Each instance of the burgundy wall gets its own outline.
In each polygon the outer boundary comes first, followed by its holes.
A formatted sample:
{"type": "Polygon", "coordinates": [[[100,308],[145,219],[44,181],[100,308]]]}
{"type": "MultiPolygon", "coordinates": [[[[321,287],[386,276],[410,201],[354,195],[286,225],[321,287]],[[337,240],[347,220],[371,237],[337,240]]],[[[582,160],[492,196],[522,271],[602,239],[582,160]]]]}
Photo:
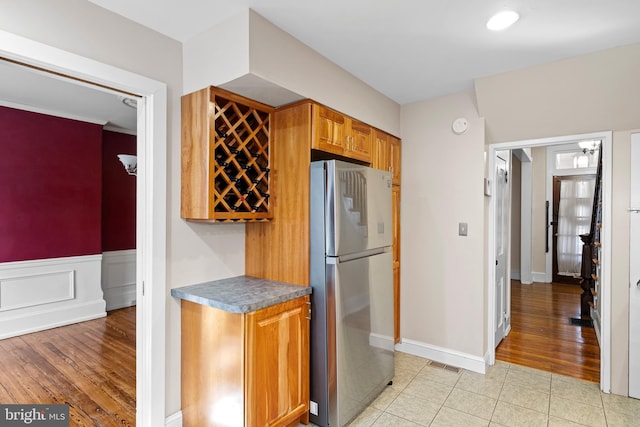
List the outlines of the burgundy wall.
{"type": "Polygon", "coordinates": [[[109,131],[103,131],[102,159],[103,180],[102,184],[103,196],[102,215],[103,219],[102,234],[102,251],[108,251],[134,249],[136,245],[136,177],[127,174],[123,166],[117,157],[117,154],[136,154],[137,142],[135,136],[109,131]]]}
{"type": "Polygon", "coordinates": [[[101,236],[102,138],[102,126],[8,108],[0,106],[0,262],[53,258],[71,256],[98,254],[102,252],[101,236]]]}

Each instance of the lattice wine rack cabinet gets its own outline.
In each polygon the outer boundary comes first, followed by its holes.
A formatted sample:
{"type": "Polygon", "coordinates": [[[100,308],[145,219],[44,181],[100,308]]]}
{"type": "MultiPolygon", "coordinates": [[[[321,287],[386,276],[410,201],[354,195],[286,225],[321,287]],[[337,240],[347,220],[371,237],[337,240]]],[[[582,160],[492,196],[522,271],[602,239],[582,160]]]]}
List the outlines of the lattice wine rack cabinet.
{"type": "Polygon", "coordinates": [[[271,138],[271,116],[274,108],[219,88],[210,87],[182,96],[182,122],[181,161],[182,166],[181,189],[181,217],[196,221],[226,221],[241,222],[266,220],[271,218],[270,195],[269,142],[271,138]]]}

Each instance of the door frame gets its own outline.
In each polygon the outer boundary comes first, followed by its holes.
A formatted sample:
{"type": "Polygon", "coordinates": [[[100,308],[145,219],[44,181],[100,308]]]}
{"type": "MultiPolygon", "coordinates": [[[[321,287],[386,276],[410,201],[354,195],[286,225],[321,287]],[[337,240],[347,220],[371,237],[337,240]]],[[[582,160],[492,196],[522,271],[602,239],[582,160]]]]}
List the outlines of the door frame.
{"type": "Polygon", "coordinates": [[[640,269],[634,260],[640,253],[640,244],[636,237],[640,231],[640,183],[640,169],[636,166],[640,164],[640,133],[634,132],[631,136],[630,158],[631,164],[629,210],[630,251],[629,256],[629,313],[628,332],[629,348],[628,352],[629,368],[629,397],[640,399],[640,362],[639,358],[640,352],[640,312],[637,305],[640,301],[639,286],[637,281],[640,276],[640,269]]]}
{"type": "Polygon", "coordinates": [[[166,84],[128,71],[0,30],[0,56],[78,80],[80,84],[96,85],[140,96],[138,103],[138,127],[137,146],[138,168],[137,176],[136,261],[136,295],[137,300],[136,325],[136,425],[147,427],[165,425],[165,349],[166,259],[166,207],[167,89],[166,84]]]}
{"type": "MultiPolygon", "coordinates": [[[[603,286],[602,303],[602,326],[600,344],[600,389],[605,393],[610,393],[611,371],[610,358],[611,341],[611,215],[612,149],[612,131],[606,131],[586,134],[571,135],[558,137],[535,139],[489,144],[487,148],[488,171],[494,171],[496,152],[504,149],[512,150],[522,148],[551,146],[576,142],[588,139],[601,139],[602,163],[602,178],[603,204],[602,219],[603,225],[601,237],[602,241],[603,257],[601,261],[603,286]]],[[[495,280],[494,261],[493,257],[486,257],[487,262],[486,267],[487,274],[488,302],[487,331],[488,353],[487,357],[489,365],[495,364],[495,313],[496,309],[494,284],[495,280]]],[[[489,201],[487,224],[487,254],[495,254],[495,216],[496,212],[495,197],[491,197],[489,201]]]]}
{"type": "MultiPolygon", "coordinates": [[[[492,194],[496,196],[498,192],[497,179],[496,158],[501,158],[505,163],[505,172],[506,176],[505,189],[505,194],[503,218],[506,216],[506,221],[503,221],[504,233],[504,257],[503,261],[504,277],[501,296],[494,294],[496,303],[496,311],[501,308],[497,305],[498,297],[500,297],[504,313],[496,313],[494,319],[501,319],[501,323],[494,323],[494,347],[498,345],[508,334],[511,328],[510,321],[511,314],[510,310],[511,288],[510,290],[511,276],[511,232],[512,174],[512,150],[497,150],[495,153],[492,177],[494,178],[494,182],[492,194]],[[502,154],[505,158],[500,157],[502,154]]],[[[494,250],[493,257],[495,259],[494,272],[494,281],[493,285],[494,291],[498,288],[496,272],[498,265],[498,255],[494,250]]],[[[497,196],[492,199],[497,201],[497,196]]],[[[494,206],[497,207],[497,205],[494,200],[494,206]]],[[[494,227],[494,238],[496,237],[494,227]]],[[[495,219],[493,224],[496,225],[495,219]]]]}

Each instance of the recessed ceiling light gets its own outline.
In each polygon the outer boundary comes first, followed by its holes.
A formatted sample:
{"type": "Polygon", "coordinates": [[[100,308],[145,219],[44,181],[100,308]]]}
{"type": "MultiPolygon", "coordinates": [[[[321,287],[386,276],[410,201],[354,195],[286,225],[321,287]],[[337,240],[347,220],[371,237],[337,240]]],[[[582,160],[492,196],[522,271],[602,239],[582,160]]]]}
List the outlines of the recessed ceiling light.
{"type": "Polygon", "coordinates": [[[514,24],[519,18],[519,14],[513,11],[502,11],[491,17],[487,23],[487,28],[493,31],[498,31],[503,30],[514,24]]]}

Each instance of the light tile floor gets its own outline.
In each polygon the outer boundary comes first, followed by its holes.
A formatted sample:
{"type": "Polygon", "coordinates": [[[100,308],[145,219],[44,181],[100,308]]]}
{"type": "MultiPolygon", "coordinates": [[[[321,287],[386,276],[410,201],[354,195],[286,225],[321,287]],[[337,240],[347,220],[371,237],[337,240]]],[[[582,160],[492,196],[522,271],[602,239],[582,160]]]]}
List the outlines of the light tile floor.
{"type": "Polygon", "coordinates": [[[351,423],[350,427],[379,426],[390,427],[441,426],[464,427],[487,426],[546,426],[553,427],[576,426],[640,426],[640,400],[602,393],[596,384],[507,363],[497,362],[485,375],[441,365],[431,361],[404,353],[396,352],[396,369],[393,384],[385,389],[377,399],[356,419],[351,423]]]}

